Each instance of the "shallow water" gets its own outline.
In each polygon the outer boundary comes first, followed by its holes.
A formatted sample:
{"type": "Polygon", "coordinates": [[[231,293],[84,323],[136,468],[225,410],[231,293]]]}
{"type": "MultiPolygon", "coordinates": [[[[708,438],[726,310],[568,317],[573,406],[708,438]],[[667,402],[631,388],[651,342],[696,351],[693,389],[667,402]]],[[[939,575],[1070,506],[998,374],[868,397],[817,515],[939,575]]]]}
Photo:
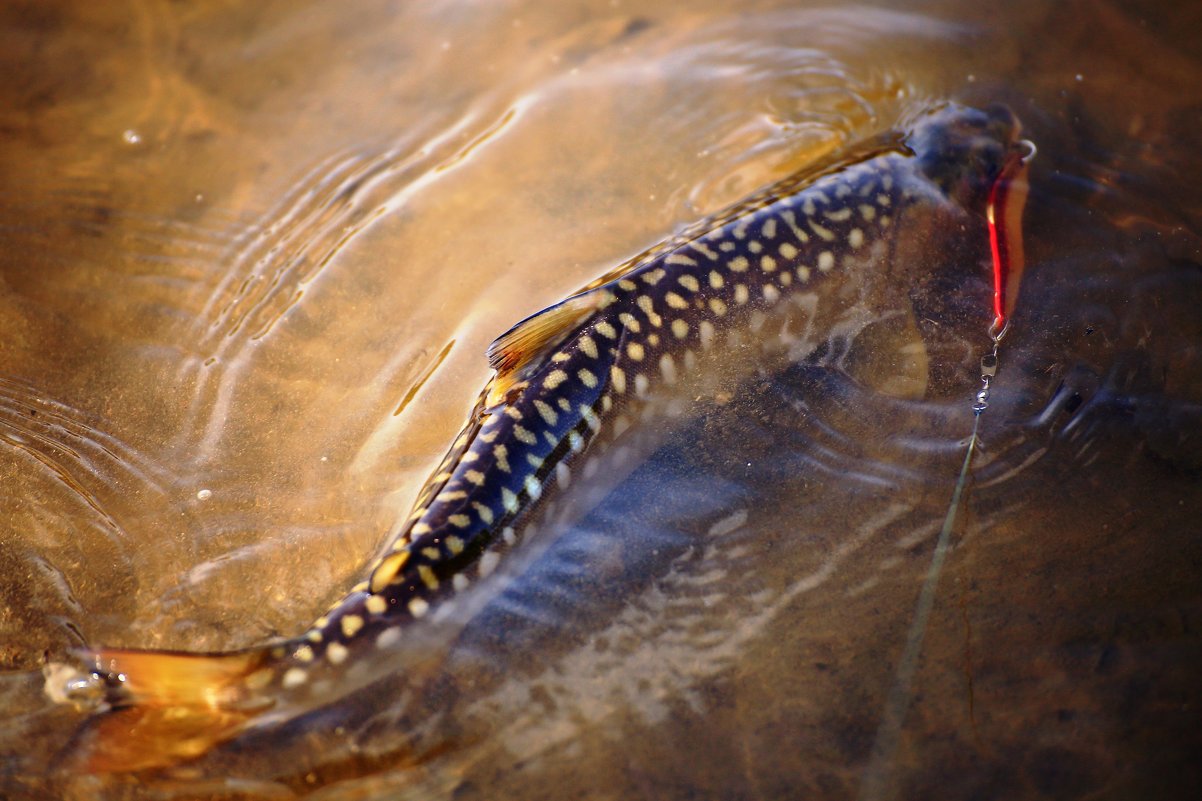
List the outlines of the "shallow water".
{"type": "Polygon", "coordinates": [[[575,798],[1185,797],[1199,776],[1202,459],[1202,194],[1196,142],[1202,97],[1197,11],[1122,3],[927,3],[902,7],[753,3],[466,3],[254,4],[247,7],[28,3],[0,10],[3,60],[0,221],[0,699],[0,795],[15,798],[575,798]],[[237,648],[301,630],[352,584],[460,427],[489,371],[482,352],[495,335],[681,227],[824,153],[942,98],[1011,105],[1038,146],[1027,218],[1028,269],[968,491],[895,744],[881,762],[882,718],[971,423],[973,349],[934,349],[932,384],[923,401],[893,399],[820,359],[760,379],[678,433],[588,518],[547,548],[418,681],[401,675],[287,725],[251,733],[177,769],[113,778],[61,771],[82,718],[42,695],[41,661],[82,643],[200,650],[237,648]]]}

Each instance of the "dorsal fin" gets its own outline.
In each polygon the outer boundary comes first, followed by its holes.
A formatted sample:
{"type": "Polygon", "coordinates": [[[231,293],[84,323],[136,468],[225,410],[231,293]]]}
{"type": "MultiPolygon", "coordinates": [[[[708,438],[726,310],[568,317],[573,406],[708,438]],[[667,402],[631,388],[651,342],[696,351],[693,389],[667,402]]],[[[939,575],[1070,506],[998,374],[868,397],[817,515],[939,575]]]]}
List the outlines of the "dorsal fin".
{"type": "Polygon", "coordinates": [[[497,372],[488,392],[488,405],[501,401],[528,367],[541,361],[596,310],[601,307],[608,293],[591,291],[570,297],[521,321],[499,337],[488,347],[487,354],[490,364],[497,372]]]}

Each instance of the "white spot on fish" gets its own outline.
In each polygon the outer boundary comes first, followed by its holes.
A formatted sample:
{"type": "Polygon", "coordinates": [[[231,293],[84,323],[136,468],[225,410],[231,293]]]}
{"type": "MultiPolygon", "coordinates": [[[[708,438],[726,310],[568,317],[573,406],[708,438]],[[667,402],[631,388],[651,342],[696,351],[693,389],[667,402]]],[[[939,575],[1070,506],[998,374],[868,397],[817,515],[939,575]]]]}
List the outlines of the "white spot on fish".
{"type": "Polygon", "coordinates": [[[478,569],[478,573],[481,578],[485,578],[493,572],[498,564],[500,559],[499,553],[493,549],[483,554],[480,559],[478,569]]]}
{"type": "Polygon", "coordinates": [[[363,618],[357,615],[346,615],[340,619],[340,626],[344,637],[349,638],[353,637],[358,631],[362,629],[364,622],[363,618]]]}
{"type": "Polygon", "coordinates": [[[338,665],[344,662],[349,654],[347,648],[341,644],[336,642],[331,642],[328,647],[325,654],[328,661],[334,665],[338,665]]]}
{"type": "Polygon", "coordinates": [[[642,280],[649,285],[655,285],[663,278],[666,272],[663,268],[655,268],[657,269],[650,270],[642,274],[642,280]]]}
{"type": "Polygon", "coordinates": [[[639,307],[647,317],[652,326],[658,327],[661,323],[661,318],[654,310],[653,302],[651,296],[643,295],[638,298],[636,302],[639,307]]]}
{"type": "Polygon", "coordinates": [[[677,379],[677,374],[675,362],[670,354],[664,354],[660,360],[660,370],[666,384],[670,385],[674,385],[677,379]]]}
{"type": "Polygon", "coordinates": [[[832,241],[836,238],[834,232],[818,224],[818,223],[811,219],[807,222],[812,231],[822,239],[826,241],[832,241]]]}
{"type": "Polygon", "coordinates": [[[304,669],[297,667],[292,667],[283,674],[280,685],[286,689],[291,689],[299,686],[305,683],[308,678],[308,674],[304,669]]]}
{"type": "Polygon", "coordinates": [[[530,476],[525,479],[524,485],[526,492],[531,500],[537,500],[541,495],[542,487],[539,481],[534,476],[530,476]]]}
{"type": "Polygon", "coordinates": [[[518,499],[515,493],[507,488],[502,488],[501,493],[503,506],[507,512],[512,513],[516,512],[518,505],[518,499]]]}
{"type": "Polygon", "coordinates": [[[626,389],[626,379],[625,372],[620,368],[616,366],[611,366],[611,383],[613,390],[622,395],[626,389]]]}
{"type": "Polygon", "coordinates": [[[590,429],[594,432],[600,431],[601,423],[595,411],[590,406],[582,404],[580,408],[581,415],[590,429]]]}
{"type": "Polygon", "coordinates": [[[383,630],[378,636],[376,640],[376,647],[382,649],[387,649],[393,646],[399,642],[401,638],[401,628],[394,626],[383,630]]]}

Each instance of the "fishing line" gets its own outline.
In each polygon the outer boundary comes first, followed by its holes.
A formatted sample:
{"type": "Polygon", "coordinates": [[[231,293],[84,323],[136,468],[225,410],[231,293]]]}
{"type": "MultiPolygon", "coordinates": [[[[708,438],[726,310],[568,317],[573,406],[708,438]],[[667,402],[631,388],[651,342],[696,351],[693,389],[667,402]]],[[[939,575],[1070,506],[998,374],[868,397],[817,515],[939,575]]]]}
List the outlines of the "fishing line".
{"type": "Polygon", "coordinates": [[[992,381],[997,371],[999,345],[1009,326],[995,322],[990,331],[994,348],[981,359],[981,388],[976,393],[972,407],[974,419],[964,458],[921,591],[894,682],[886,702],[885,711],[860,788],[859,798],[863,801],[877,801],[891,796],[888,767],[896,750],[905,716],[911,700],[911,685],[917,666],[940,578],[969,474],[971,463],[978,445],[980,420],[988,405],[992,381]]]}
{"type": "Polygon", "coordinates": [[[978,447],[980,420],[988,405],[993,380],[997,373],[999,345],[1009,329],[1009,316],[1016,301],[1018,284],[1024,266],[1020,233],[1022,205],[1026,198],[1025,169],[1037,151],[1034,144],[1024,139],[1011,154],[991,189],[986,208],[994,278],[994,319],[988,331],[993,347],[980,361],[981,388],[976,392],[972,405],[973,425],[962,464],[921,590],[910,628],[859,792],[859,801],[882,801],[893,796],[897,788],[890,780],[890,766],[896,751],[905,717],[911,701],[911,689],[940,578],[968,478],[973,457],[978,447]]]}

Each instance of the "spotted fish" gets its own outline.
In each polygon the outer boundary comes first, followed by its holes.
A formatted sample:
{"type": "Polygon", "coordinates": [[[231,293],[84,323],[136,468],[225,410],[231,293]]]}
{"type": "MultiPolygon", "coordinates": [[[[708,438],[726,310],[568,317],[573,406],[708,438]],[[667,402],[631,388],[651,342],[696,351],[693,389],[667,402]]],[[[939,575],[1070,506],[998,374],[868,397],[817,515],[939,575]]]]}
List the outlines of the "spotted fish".
{"type": "MultiPolygon", "coordinates": [[[[987,208],[1003,177],[1013,182],[1018,124],[1004,108],[980,111],[948,103],[915,116],[900,129],[848,149],[837,159],[794,175],[640,256],[570,297],[514,326],[491,345],[487,355],[495,371],[469,423],[418,497],[414,510],[367,572],[367,578],[299,636],[264,647],[218,655],[99,649],[85,654],[87,681],[77,679],[72,691],[100,693],[111,716],[127,715],[97,735],[122,740],[99,767],[136,767],[192,755],[274,711],[327,700],[356,663],[398,651],[411,635],[439,621],[513,554],[569,486],[596,481],[610,455],[647,412],[663,413],[672,399],[703,397],[730,365],[765,358],[797,359],[838,330],[854,332],[880,312],[903,304],[918,277],[945,266],[947,253],[988,251],[987,208]]],[[[1008,252],[1021,253],[1016,221],[1004,228],[1008,252]]]]}

